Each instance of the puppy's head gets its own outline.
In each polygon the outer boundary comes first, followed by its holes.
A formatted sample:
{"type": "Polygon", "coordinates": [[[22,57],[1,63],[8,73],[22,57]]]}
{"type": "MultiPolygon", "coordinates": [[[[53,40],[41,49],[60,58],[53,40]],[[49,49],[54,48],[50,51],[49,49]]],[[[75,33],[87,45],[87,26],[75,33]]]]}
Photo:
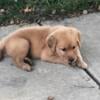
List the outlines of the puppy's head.
{"type": "Polygon", "coordinates": [[[60,57],[64,59],[68,60],[68,61],[70,64],[76,61],[77,59],[77,49],[79,49],[80,45],[80,33],[77,29],[70,27],[62,27],[58,29],[52,33],[47,37],[47,42],[48,46],[52,51],[53,52],[54,52],[60,57]]]}

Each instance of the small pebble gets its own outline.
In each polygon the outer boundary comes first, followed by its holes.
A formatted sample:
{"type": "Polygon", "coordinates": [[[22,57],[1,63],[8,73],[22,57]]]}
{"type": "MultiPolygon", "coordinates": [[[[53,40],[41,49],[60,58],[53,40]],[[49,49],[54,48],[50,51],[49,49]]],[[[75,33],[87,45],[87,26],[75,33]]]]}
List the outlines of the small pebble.
{"type": "Polygon", "coordinates": [[[99,4],[98,9],[100,12],[100,6],[99,4]]]}
{"type": "Polygon", "coordinates": [[[14,21],[12,20],[11,19],[10,24],[14,24],[14,21]]]}
{"type": "Polygon", "coordinates": [[[18,0],[15,0],[13,1],[18,2],[18,0]]]}
{"type": "Polygon", "coordinates": [[[54,10],[53,9],[52,14],[55,14],[56,12],[56,10],[54,10]]]}
{"type": "Polygon", "coordinates": [[[1,14],[2,13],[5,12],[5,9],[0,9],[1,14]]]}
{"type": "Polygon", "coordinates": [[[53,96],[49,96],[47,100],[54,100],[54,97],[53,96]]]}
{"type": "Polygon", "coordinates": [[[28,7],[27,6],[24,10],[24,13],[27,13],[32,12],[32,9],[28,7]]]}
{"type": "Polygon", "coordinates": [[[83,10],[83,14],[85,15],[89,13],[88,12],[87,10],[83,10]]]}
{"type": "Polygon", "coordinates": [[[21,22],[17,19],[16,22],[18,24],[21,22]]]}

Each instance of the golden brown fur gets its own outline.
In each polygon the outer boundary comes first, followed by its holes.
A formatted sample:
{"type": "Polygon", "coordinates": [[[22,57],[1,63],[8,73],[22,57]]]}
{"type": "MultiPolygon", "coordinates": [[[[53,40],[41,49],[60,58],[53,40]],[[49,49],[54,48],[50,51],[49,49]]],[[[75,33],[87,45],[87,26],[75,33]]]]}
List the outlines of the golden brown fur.
{"type": "Polygon", "coordinates": [[[7,55],[11,57],[13,57],[12,58],[16,65],[17,66],[22,69],[29,71],[31,71],[31,66],[27,63],[23,61],[25,60],[30,61],[29,56],[26,56],[30,53],[33,58],[38,58],[42,60],[54,63],[66,64],[65,65],[69,63],[70,64],[76,64],[80,67],[82,68],[86,68],[87,66],[87,65],[83,60],[79,50],[80,44],[80,33],[77,29],[72,27],[58,26],[34,26],[32,27],[22,28],[18,30],[15,31],[9,35],[3,38],[0,43],[0,58],[4,57],[3,56],[3,55],[7,55]]]}

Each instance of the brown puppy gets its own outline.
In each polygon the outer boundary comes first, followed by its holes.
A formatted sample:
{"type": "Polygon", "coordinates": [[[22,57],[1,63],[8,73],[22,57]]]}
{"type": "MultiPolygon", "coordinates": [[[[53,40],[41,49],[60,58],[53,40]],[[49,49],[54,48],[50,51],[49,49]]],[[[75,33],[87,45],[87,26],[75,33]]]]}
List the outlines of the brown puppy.
{"type": "Polygon", "coordinates": [[[13,57],[12,58],[16,65],[17,66],[22,69],[27,71],[31,71],[31,66],[27,63],[24,62],[24,60],[30,61],[29,57],[27,55],[30,53],[32,57],[36,58],[40,58],[42,60],[54,63],[67,64],[72,64],[76,63],[79,67],[84,68],[88,67],[86,66],[88,65],[84,62],[79,50],[80,44],[80,32],[76,29],[71,27],[59,26],[34,26],[32,27],[24,28],[17,30],[4,38],[0,41],[0,58],[2,58],[5,54],[11,57],[13,57]]]}

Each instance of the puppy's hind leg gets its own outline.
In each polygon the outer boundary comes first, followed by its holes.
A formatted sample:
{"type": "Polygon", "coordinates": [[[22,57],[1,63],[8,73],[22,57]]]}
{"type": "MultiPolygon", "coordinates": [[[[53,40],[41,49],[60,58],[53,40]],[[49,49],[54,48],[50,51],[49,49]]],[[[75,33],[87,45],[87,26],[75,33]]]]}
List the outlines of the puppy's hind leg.
{"type": "Polygon", "coordinates": [[[8,55],[12,57],[14,62],[18,68],[20,68],[27,71],[31,71],[32,69],[31,65],[29,65],[29,64],[24,62],[25,59],[28,53],[30,45],[28,41],[24,39],[20,38],[16,38],[12,40],[10,40],[10,41],[7,46],[8,46],[7,51],[8,55]],[[12,43],[13,41],[13,45],[12,43]]]}
{"type": "Polygon", "coordinates": [[[14,61],[18,68],[20,68],[26,71],[31,71],[32,69],[31,65],[27,63],[24,62],[23,58],[17,57],[14,59],[14,61]]]}

